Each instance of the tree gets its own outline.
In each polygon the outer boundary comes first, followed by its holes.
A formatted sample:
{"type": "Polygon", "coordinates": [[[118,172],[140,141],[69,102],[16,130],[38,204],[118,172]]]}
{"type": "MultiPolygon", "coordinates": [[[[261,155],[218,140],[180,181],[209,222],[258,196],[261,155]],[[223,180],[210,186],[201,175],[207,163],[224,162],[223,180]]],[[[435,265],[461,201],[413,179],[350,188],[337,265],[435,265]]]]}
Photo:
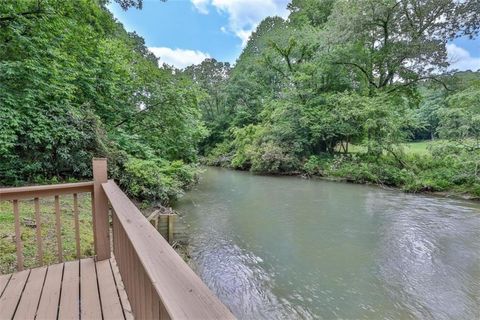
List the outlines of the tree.
{"type": "Polygon", "coordinates": [[[480,11],[480,2],[473,0],[462,1],[448,0],[385,0],[381,1],[365,0],[354,1],[346,0],[336,1],[325,32],[332,51],[331,62],[355,71],[363,83],[367,84],[370,89],[381,89],[394,86],[393,90],[411,85],[423,79],[436,79],[439,70],[445,70],[448,65],[446,46],[447,42],[461,36],[468,36],[473,37],[478,34],[480,19],[475,12],[480,11]]]}
{"type": "Polygon", "coordinates": [[[80,179],[89,178],[91,174],[90,162],[93,156],[109,157],[111,173],[131,195],[164,201],[173,198],[194,180],[195,169],[188,165],[196,160],[198,144],[204,133],[198,102],[199,95],[192,82],[175,76],[169,69],[159,69],[156,58],[146,47],[143,39],[134,33],[127,33],[104,6],[105,2],[86,0],[71,1],[45,0],[41,1],[0,1],[0,186],[74,178],[80,179]],[[146,177],[151,170],[145,170],[152,164],[162,173],[153,177],[146,177]]]}
{"type": "Polygon", "coordinates": [[[293,25],[296,26],[303,27],[309,25],[317,28],[323,26],[327,21],[332,11],[335,0],[294,0],[288,4],[288,8],[291,12],[289,18],[293,25]]]}
{"type": "MultiPolygon", "coordinates": [[[[113,0],[116,2],[120,5],[122,9],[127,10],[130,8],[142,9],[144,0],[113,0]]],[[[107,3],[111,1],[109,0],[102,0],[105,1],[107,3]]],[[[165,2],[168,0],[160,0],[159,1],[165,2]]]]}
{"type": "Polygon", "coordinates": [[[440,113],[441,121],[438,130],[440,137],[458,142],[467,149],[471,151],[480,150],[480,81],[477,80],[472,82],[470,86],[451,95],[447,98],[448,108],[444,108],[440,113]]]}
{"type": "Polygon", "coordinates": [[[206,92],[207,96],[202,104],[205,120],[210,121],[214,120],[216,114],[219,116],[225,112],[225,98],[224,93],[226,84],[231,72],[231,67],[229,63],[219,62],[217,60],[208,58],[204,60],[200,65],[193,65],[186,68],[183,73],[206,92]]]}

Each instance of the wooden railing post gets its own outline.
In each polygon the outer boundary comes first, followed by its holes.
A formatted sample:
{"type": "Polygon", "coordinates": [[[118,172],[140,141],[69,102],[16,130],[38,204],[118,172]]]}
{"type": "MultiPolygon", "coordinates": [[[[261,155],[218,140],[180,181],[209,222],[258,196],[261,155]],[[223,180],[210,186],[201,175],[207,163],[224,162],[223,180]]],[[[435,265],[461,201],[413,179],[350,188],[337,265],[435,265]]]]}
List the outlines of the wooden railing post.
{"type": "Polygon", "coordinates": [[[93,202],[93,212],[94,234],[96,257],[98,261],[104,260],[110,258],[110,247],[109,224],[109,211],[108,200],[101,184],[107,182],[107,159],[103,158],[94,158],[92,163],[93,167],[94,188],[92,200],[93,202]]]}

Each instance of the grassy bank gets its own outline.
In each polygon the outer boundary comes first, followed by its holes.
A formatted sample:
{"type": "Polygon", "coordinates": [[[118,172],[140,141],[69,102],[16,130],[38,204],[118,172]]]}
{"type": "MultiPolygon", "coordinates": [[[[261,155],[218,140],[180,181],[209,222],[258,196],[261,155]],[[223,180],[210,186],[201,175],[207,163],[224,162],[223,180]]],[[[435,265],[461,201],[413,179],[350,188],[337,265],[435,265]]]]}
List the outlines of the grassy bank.
{"type": "MultiPolygon", "coordinates": [[[[16,254],[14,220],[12,205],[11,201],[0,201],[0,253],[0,274],[10,273],[15,271],[16,267],[16,254]]],[[[22,240],[24,248],[25,267],[30,268],[36,266],[37,249],[35,217],[33,200],[19,202],[21,220],[22,240]]],[[[44,263],[47,264],[57,263],[57,247],[55,227],[55,211],[53,198],[40,199],[40,207],[42,223],[41,226],[43,243],[44,263]]],[[[73,199],[72,195],[60,196],[60,203],[62,224],[61,235],[62,233],[63,255],[65,260],[74,260],[76,257],[76,246],[73,213],[73,199]]],[[[90,194],[79,194],[80,247],[82,256],[92,256],[94,252],[93,246],[92,219],[90,194]]]]}
{"type": "MultiPolygon", "coordinates": [[[[402,144],[403,147],[406,154],[415,155],[426,155],[431,154],[429,148],[436,143],[443,140],[430,141],[432,140],[427,140],[425,141],[411,142],[402,144]]],[[[366,146],[351,144],[349,147],[349,153],[365,153],[367,150],[366,146]]]]}
{"type": "Polygon", "coordinates": [[[480,180],[478,173],[479,160],[474,154],[459,150],[453,153],[450,146],[445,148],[446,141],[423,141],[403,144],[401,148],[392,153],[384,152],[380,157],[372,157],[366,154],[362,147],[353,146],[353,151],[348,154],[341,154],[333,156],[321,157],[311,156],[303,166],[302,171],[309,175],[340,178],[355,183],[370,183],[397,187],[407,192],[428,192],[441,193],[445,195],[457,195],[465,198],[476,199],[480,198],[480,180]]]}
{"type": "Polygon", "coordinates": [[[480,161],[476,149],[468,150],[464,145],[438,140],[407,143],[379,153],[368,153],[365,146],[351,145],[348,153],[342,153],[313,155],[306,158],[302,158],[291,155],[274,152],[262,154],[242,150],[228,149],[223,145],[212,152],[210,156],[205,159],[205,163],[209,165],[229,167],[233,169],[249,170],[261,174],[297,174],[339,179],[354,183],[367,184],[375,184],[398,188],[406,192],[429,192],[458,195],[467,198],[480,199],[480,161]],[[241,155],[242,162],[239,166],[238,161],[241,155]]]}
{"type": "Polygon", "coordinates": [[[302,173],[307,175],[339,179],[354,183],[365,184],[373,184],[398,188],[406,192],[417,193],[417,192],[436,193],[447,195],[454,195],[469,199],[480,199],[480,184],[477,177],[470,175],[464,171],[464,167],[470,166],[468,162],[454,164],[447,159],[442,163],[433,162],[430,156],[407,156],[403,158],[404,165],[400,165],[394,157],[386,156],[373,160],[360,156],[343,155],[339,156],[323,158],[319,157],[311,157],[304,167],[302,173]]]}

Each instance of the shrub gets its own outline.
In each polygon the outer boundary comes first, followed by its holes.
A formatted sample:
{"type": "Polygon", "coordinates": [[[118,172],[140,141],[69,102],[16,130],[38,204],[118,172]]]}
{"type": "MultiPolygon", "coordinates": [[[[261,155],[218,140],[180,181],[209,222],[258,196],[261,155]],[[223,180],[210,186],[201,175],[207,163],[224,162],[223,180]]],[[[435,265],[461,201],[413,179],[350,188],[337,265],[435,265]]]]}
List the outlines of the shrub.
{"type": "Polygon", "coordinates": [[[261,127],[253,125],[249,125],[242,128],[234,128],[232,131],[234,138],[232,144],[235,150],[235,152],[231,160],[231,165],[233,168],[245,170],[251,168],[256,149],[260,141],[263,131],[261,127]]]}
{"type": "Polygon", "coordinates": [[[307,161],[304,164],[302,169],[306,174],[311,176],[314,175],[323,176],[328,175],[327,170],[328,167],[332,165],[332,163],[333,157],[329,155],[326,154],[321,156],[317,155],[313,155],[309,157],[307,161]]]}
{"type": "Polygon", "coordinates": [[[190,165],[186,165],[181,161],[176,161],[170,162],[160,158],[146,160],[130,157],[124,166],[119,177],[120,184],[126,189],[127,193],[140,200],[147,200],[167,204],[182,195],[184,189],[192,185],[197,180],[197,172],[196,168],[190,165]]]}
{"type": "Polygon", "coordinates": [[[211,151],[208,156],[204,158],[202,162],[208,165],[217,166],[230,167],[233,151],[232,152],[231,142],[225,141],[217,144],[211,151]]]}
{"type": "Polygon", "coordinates": [[[261,145],[255,152],[252,159],[252,164],[251,171],[259,173],[287,173],[297,170],[300,166],[299,160],[288,152],[278,145],[272,142],[268,142],[261,145]]]}

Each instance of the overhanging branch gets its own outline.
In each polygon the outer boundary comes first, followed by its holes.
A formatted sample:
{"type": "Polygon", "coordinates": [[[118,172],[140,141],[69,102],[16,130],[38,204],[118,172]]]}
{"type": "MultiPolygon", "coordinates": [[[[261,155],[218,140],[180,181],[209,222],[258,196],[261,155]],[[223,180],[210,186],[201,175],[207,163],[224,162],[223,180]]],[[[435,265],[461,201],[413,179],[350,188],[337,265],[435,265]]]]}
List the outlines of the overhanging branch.
{"type": "Polygon", "coordinates": [[[406,83],[404,83],[391,89],[391,90],[386,91],[389,93],[393,92],[399,89],[400,88],[404,88],[417,83],[420,81],[425,80],[431,80],[438,83],[443,86],[445,90],[449,91],[453,91],[453,89],[450,89],[445,82],[444,82],[436,77],[432,76],[424,76],[426,77],[421,77],[419,78],[406,83]]]}

